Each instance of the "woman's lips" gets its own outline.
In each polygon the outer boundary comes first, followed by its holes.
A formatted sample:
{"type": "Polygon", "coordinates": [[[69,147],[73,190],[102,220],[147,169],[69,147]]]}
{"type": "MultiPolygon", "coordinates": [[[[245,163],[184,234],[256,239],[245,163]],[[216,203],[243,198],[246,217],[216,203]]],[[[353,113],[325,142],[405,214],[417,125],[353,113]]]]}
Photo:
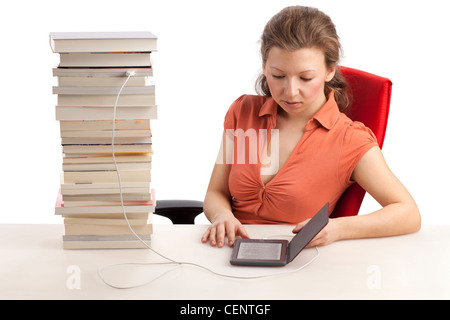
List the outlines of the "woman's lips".
{"type": "Polygon", "coordinates": [[[286,107],[290,108],[294,108],[298,106],[299,104],[300,106],[300,102],[290,101],[283,101],[283,103],[286,107]]]}

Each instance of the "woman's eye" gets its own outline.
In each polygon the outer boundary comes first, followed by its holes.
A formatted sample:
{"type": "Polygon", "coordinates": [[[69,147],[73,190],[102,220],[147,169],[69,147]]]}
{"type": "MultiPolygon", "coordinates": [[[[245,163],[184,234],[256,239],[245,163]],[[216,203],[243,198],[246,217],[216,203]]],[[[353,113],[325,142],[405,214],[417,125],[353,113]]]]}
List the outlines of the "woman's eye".
{"type": "MultiPolygon", "coordinates": [[[[278,79],[282,79],[286,76],[280,75],[272,75],[273,78],[278,79]]],[[[311,81],[313,78],[300,77],[301,80],[307,82],[307,81],[311,81]]]]}

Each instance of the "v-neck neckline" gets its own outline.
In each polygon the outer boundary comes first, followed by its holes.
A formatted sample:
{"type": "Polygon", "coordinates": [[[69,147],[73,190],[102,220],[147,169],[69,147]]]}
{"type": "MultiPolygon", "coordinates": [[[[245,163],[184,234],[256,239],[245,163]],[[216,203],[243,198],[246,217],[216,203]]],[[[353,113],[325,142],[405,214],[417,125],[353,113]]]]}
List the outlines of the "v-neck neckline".
{"type": "MultiPolygon", "coordinates": [[[[264,188],[268,187],[275,180],[287,169],[284,169],[288,166],[294,156],[298,151],[298,150],[303,144],[306,139],[311,135],[312,131],[311,124],[313,122],[313,118],[306,123],[305,127],[305,131],[295,146],[285,162],[281,168],[278,168],[277,172],[273,175],[271,179],[265,183],[264,182],[261,174],[262,166],[262,161],[259,161],[258,170],[258,174],[260,178],[260,181],[263,187],[264,188]]],[[[265,150],[265,154],[267,155],[268,148],[272,141],[273,132],[274,128],[272,129],[268,129],[272,131],[269,137],[268,137],[266,145],[264,146],[265,150]]],[[[279,161],[279,158],[276,159],[279,161]]],[[[272,149],[272,144],[271,147],[272,149]]]]}

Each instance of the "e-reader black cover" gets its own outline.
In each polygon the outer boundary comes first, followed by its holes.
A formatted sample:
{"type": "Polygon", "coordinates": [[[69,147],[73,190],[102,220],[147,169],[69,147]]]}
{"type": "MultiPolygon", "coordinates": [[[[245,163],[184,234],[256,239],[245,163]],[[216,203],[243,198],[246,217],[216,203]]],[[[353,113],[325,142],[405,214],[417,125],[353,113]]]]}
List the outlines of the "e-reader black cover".
{"type": "Polygon", "coordinates": [[[230,261],[231,264],[236,265],[263,266],[282,266],[291,262],[307,245],[328,223],[328,202],[314,216],[293,238],[289,243],[287,240],[269,239],[236,239],[230,261]]]}

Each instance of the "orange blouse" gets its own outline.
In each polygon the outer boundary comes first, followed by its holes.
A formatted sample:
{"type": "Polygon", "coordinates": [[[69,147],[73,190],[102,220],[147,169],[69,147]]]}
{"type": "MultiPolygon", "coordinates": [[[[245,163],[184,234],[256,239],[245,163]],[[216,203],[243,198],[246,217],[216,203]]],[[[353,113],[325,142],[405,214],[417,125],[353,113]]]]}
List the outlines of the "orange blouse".
{"type": "Polygon", "coordinates": [[[372,131],[359,122],[355,122],[339,111],[332,92],[328,100],[307,124],[303,136],[284,165],[268,183],[264,184],[261,178],[262,163],[266,163],[268,159],[263,157],[268,148],[268,142],[276,125],[278,105],[271,97],[248,95],[243,95],[232,104],[225,117],[224,127],[228,136],[234,140],[233,148],[234,154],[232,166],[229,177],[229,188],[232,199],[231,203],[234,215],[244,224],[296,224],[313,216],[325,203],[329,202],[330,215],[343,192],[352,184],[351,175],[358,162],[367,151],[378,144],[372,131]],[[258,149],[258,157],[252,150],[256,145],[258,149]],[[250,141],[256,137],[256,144],[250,141]],[[246,149],[242,152],[242,144],[246,149]]]}

